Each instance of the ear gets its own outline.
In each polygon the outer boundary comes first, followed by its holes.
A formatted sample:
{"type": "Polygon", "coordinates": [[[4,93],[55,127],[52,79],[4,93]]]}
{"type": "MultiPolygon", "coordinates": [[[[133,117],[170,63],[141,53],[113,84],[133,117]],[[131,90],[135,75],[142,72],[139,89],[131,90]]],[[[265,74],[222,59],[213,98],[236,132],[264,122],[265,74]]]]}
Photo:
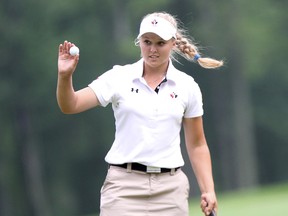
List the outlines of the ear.
{"type": "Polygon", "coordinates": [[[177,46],[176,45],[176,39],[173,38],[172,41],[173,39],[172,43],[173,41],[173,47],[177,46]]]}

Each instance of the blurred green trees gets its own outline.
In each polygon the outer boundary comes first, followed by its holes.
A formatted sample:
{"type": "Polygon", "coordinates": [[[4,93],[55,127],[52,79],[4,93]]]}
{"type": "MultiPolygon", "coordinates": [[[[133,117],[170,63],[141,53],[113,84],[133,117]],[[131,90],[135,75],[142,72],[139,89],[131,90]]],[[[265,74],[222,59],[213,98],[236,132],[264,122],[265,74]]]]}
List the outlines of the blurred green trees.
{"type": "MultiPolygon", "coordinates": [[[[100,188],[104,179],[107,166],[104,161],[104,157],[113,140],[114,132],[113,114],[110,108],[98,108],[76,115],[63,115],[57,105],[55,95],[57,79],[57,50],[60,43],[65,40],[71,40],[80,47],[80,62],[74,77],[75,90],[84,87],[94,79],[115,64],[124,64],[133,62],[140,58],[140,53],[134,42],[141,19],[147,13],[164,10],[178,16],[201,47],[202,54],[225,60],[227,65],[216,71],[205,70],[194,64],[181,60],[176,66],[194,77],[199,84],[203,93],[205,113],[204,117],[206,134],[213,159],[216,186],[219,191],[223,191],[288,180],[288,173],[283,171],[283,165],[287,163],[288,144],[287,123],[288,110],[286,61],[287,41],[287,1],[282,0],[228,1],[181,1],[163,0],[155,1],[125,0],[71,1],[1,0],[0,5],[0,193],[0,216],[18,216],[81,215],[98,212],[100,188]]],[[[197,187],[187,159],[185,169],[191,180],[191,185],[197,187]]]]}

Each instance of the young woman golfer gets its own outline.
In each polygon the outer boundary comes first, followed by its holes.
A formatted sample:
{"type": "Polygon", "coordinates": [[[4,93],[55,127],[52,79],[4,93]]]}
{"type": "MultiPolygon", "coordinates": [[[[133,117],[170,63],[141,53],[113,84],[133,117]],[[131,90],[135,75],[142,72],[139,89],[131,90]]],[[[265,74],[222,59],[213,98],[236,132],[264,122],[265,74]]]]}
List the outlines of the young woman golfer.
{"type": "Polygon", "coordinates": [[[74,91],[72,77],[79,59],[79,55],[73,56],[69,54],[69,50],[74,44],[66,41],[59,46],[58,70],[57,98],[60,109],[65,113],[70,114],[79,113],[97,106],[106,106],[111,102],[114,113],[116,129],[115,138],[111,148],[105,158],[109,166],[106,178],[101,191],[100,216],[188,216],[188,206],[189,184],[188,179],[181,169],[184,164],[180,149],[180,131],[183,124],[187,151],[201,191],[201,208],[205,215],[209,215],[213,210],[217,212],[217,202],[212,173],[211,160],[203,129],[202,117],[203,113],[202,102],[202,97],[199,87],[192,77],[176,69],[171,62],[175,59],[174,54],[178,53],[187,59],[198,63],[205,68],[218,68],[224,63],[213,59],[200,57],[197,48],[179,27],[176,18],[166,12],[147,14],[142,20],[136,42],[141,51],[141,59],[135,63],[123,66],[115,66],[92,82],[86,87],[78,91],[74,91]]]}

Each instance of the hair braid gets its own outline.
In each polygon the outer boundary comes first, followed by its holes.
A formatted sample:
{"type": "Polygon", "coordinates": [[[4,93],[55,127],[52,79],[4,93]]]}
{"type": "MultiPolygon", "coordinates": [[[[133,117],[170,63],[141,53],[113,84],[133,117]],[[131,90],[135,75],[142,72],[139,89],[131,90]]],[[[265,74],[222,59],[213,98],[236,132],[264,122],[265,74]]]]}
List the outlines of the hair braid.
{"type": "MultiPolygon", "coordinates": [[[[211,69],[220,67],[224,64],[223,61],[219,61],[215,59],[205,57],[201,57],[200,53],[197,46],[194,44],[192,40],[187,33],[187,32],[184,28],[180,28],[179,25],[183,23],[179,20],[177,18],[170,14],[165,12],[157,12],[153,13],[154,16],[158,16],[165,19],[171,23],[177,30],[177,32],[175,40],[176,45],[171,54],[172,59],[177,61],[175,54],[177,54],[183,57],[187,60],[189,61],[198,62],[198,63],[201,67],[211,69]]],[[[139,44],[139,40],[137,39],[136,38],[135,43],[137,45],[139,44]]],[[[144,18],[148,16],[152,14],[147,14],[144,18]]]]}
{"type": "Polygon", "coordinates": [[[186,33],[186,31],[184,28],[180,28],[179,25],[181,24],[180,20],[177,20],[177,18],[168,13],[164,12],[155,12],[157,13],[152,13],[156,16],[162,17],[163,18],[170,22],[177,30],[176,40],[176,44],[175,48],[172,53],[172,59],[176,59],[174,54],[176,53],[177,54],[185,58],[186,60],[191,61],[198,62],[200,66],[204,68],[211,69],[220,67],[223,65],[223,61],[219,61],[211,58],[205,57],[201,57],[198,48],[189,37],[186,33]]]}
{"type": "Polygon", "coordinates": [[[177,53],[189,61],[196,61],[200,64],[199,65],[205,68],[210,69],[217,68],[223,65],[223,61],[219,61],[214,59],[205,57],[201,57],[200,53],[197,46],[187,37],[183,36],[181,33],[177,33],[176,43],[176,47],[175,52],[177,53]]]}

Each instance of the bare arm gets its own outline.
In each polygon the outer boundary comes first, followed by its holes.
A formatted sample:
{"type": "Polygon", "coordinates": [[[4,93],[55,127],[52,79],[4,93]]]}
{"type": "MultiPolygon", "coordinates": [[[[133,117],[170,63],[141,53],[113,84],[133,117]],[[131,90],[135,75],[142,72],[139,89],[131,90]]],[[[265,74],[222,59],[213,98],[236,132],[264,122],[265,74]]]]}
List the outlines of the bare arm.
{"type": "Polygon", "coordinates": [[[58,62],[58,72],[57,93],[57,98],[58,104],[60,108],[63,113],[70,114],[82,112],[100,104],[95,94],[91,88],[87,87],[75,92],[73,87],[73,83],[72,76],[77,66],[79,59],[79,55],[73,56],[69,55],[69,49],[75,45],[69,42],[65,41],[64,43],[59,45],[58,62]]]}
{"type": "Polygon", "coordinates": [[[217,212],[217,201],[215,192],[214,187],[214,183],[212,173],[212,169],[210,153],[206,140],[204,132],[203,125],[202,117],[198,117],[194,118],[187,118],[183,120],[184,131],[185,135],[185,139],[187,150],[190,160],[193,169],[198,182],[201,193],[201,207],[203,212],[207,215],[209,215],[213,209],[217,212]]]}

